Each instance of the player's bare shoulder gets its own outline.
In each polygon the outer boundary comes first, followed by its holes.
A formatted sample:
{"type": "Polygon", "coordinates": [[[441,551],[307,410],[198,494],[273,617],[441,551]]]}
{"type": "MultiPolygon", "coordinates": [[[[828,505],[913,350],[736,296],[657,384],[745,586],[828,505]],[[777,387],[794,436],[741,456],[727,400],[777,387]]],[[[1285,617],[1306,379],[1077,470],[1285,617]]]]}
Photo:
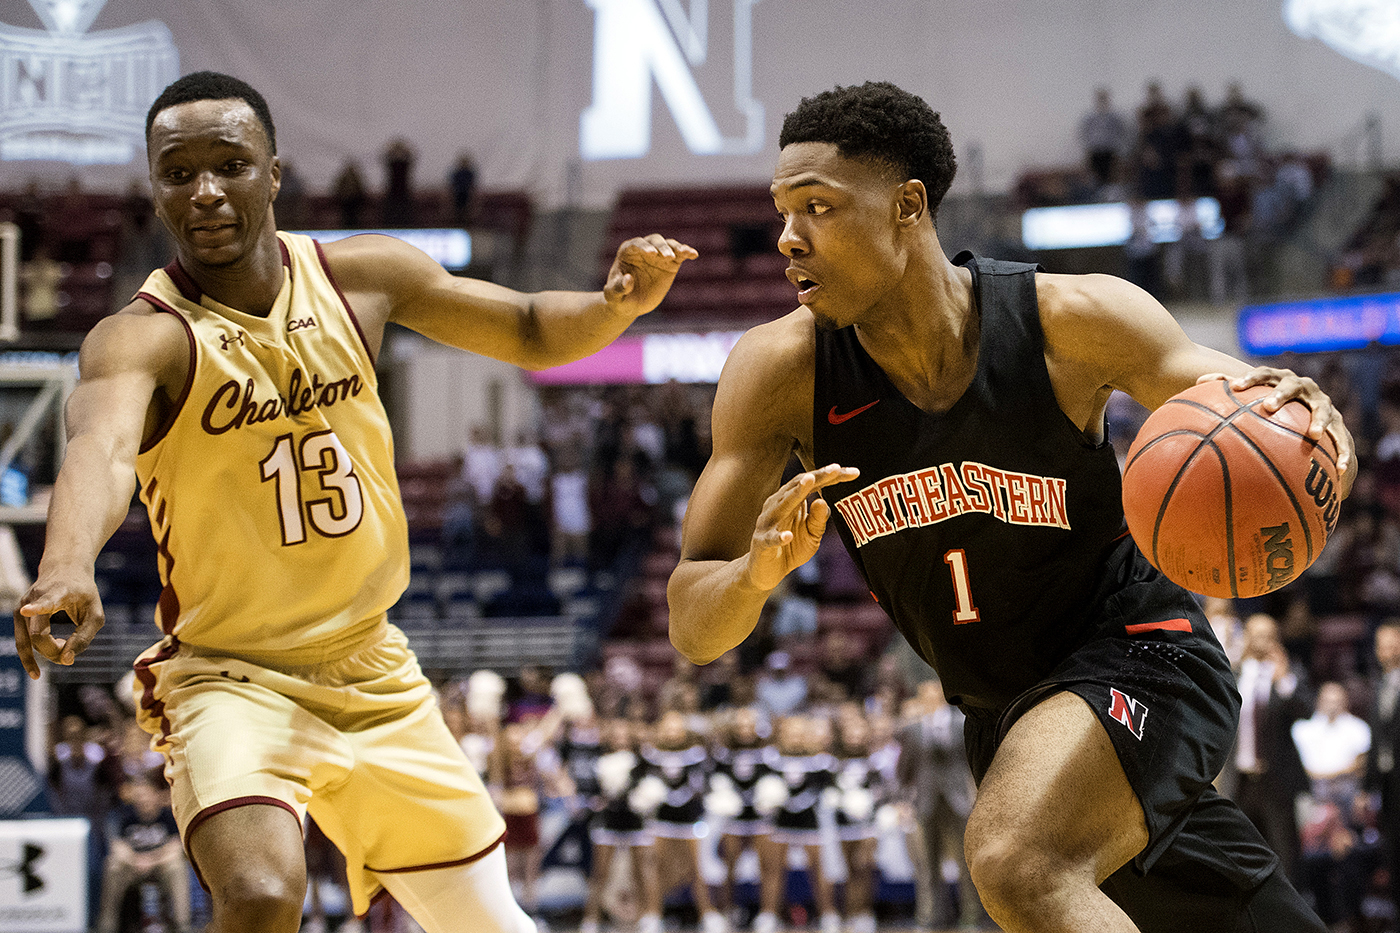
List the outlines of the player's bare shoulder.
{"type": "Polygon", "coordinates": [[[80,350],[79,365],[84,379],[120,372],[147,371],[156,376],[160,383],[171,381],[178,385],[183,383],[191,361],[192,347],[188,330],[176,315],[160,309],[139,297],[119,311],[101,320],[85,337],[80,350]]]}
{"type": "Polygon", "coordinates": [[[815,359],[815,326],[811,313],[805,309],[798,309],[780,318],[753,327],[738,341],[728,357],[720,381],[715,402],[717,430],[723,420],[732,419],[743,423],[748,429],[772,436],[786,436],[789,440],[796,439],[805,447],[810,447],[815,359]]]}

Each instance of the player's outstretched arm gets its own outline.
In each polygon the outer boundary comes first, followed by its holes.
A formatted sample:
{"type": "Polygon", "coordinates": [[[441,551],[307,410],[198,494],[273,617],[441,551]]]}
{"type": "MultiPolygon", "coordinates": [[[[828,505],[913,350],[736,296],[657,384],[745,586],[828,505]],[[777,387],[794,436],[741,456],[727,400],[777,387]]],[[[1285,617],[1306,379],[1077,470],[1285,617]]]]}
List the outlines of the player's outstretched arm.
{"type": "Polygon", "coordinates": [[[1284,369],[1255,367],[1222,352],[1194,343],[1160,303],[1142,289],[1123,280],[1107,275],[1056,276],[1043,274],[1037,279],[1049,360],[1058,390],[1071,387],[1061,402],[1070,418],[1083,425],[1074,411],[1075,399],[1097,396],[1099,408],[1112,388],[1120,389],[1153,411],[1169,398],[1202,380],[1226,378],[1237,390],[1256,385],[1273,385],[1277,390],[1262,403],[1263,410],[1273,412],[1292,399],[1307,405],[1313,412],[1308,434],[1317,440],[1329,432],[1337,443],[1340,486],[1344,497],[1355,478],[1353,439],[1331,400],[1312,379],[1284,369]]]}
{"type": "Polygon", "coordinates": [[[751,331],[734,349],[722,375],[713,411],[713,454],[691,494],[682,530],[682,557],[668,584],[671,642],[694,663],[707,663],[743,641],[753,628],[768,597],[786,575],[814,555],[830,514],[827,503],[810,495],[828,485],[853,479],[858,471],[833,464],[804,472],[785,483],[780,482],[803,422],[811,419],[811,364],[808,350],[806,369],[785,364],[783,321],[751,331]]]}
{"type": "Polygon", "coordinates": [[[68,445],[49,508],[44,550],[36,580],[20,602],[14,618],[16,643],[21,661],[32,679],[41,674],[35,655],[68,665],[90,644],[105,620],[94,578],[95,557],[126,516],[135,486],[134,462],[141,443],[157,414],[153,399],[173,370],[181,382],[188,366],[188,345],[180,325],[169,315],[128,311],[104,319],[85,339],[80,355],[80,380],[65,405],[68,445]],[[68,638],[54,637],[50,630],[50,617],[62,610],[77,626],[68,638]]]}
{"type": "Polygon", "coordinates": [[[332,271],[356,313],[369,325],[367,335],[376,350],[384,322],[393,321],[440,342],[534,370],[560,365],[593,354],[615,340],[636,318],[654,309],[662,301],[682,263],[699,255],[693,248],[657,234],[627,240],[620,246],[603,289],[598,292],[551,291],[524,293],[475,279],[453,276],[416,248],[390,237],[368,235],[349,238],[323,246],[332,271]]]}

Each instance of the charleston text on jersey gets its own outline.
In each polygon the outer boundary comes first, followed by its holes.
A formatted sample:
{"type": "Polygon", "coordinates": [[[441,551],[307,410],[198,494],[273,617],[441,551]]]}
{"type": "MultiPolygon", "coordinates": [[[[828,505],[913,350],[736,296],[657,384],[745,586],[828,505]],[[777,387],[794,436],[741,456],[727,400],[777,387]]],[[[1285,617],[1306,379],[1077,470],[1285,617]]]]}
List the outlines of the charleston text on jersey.
{"type": "Polygon", "coordinates": [[[305,384],[301,368],[292,371],[286,396],[275,396],[260,401],[254,396],[255,384],[251,377],[241,386],[236,379],[227,381],[214,392],[205,408],[202,418],[203,429],[213,436],[245,426],[273,420],[284,415],[296,416],[314,408],[325,407],[360,394],[363,384],[359,374],[328,382],[323,381],[319,374],[312,374],[309,384],[305,384]]]}

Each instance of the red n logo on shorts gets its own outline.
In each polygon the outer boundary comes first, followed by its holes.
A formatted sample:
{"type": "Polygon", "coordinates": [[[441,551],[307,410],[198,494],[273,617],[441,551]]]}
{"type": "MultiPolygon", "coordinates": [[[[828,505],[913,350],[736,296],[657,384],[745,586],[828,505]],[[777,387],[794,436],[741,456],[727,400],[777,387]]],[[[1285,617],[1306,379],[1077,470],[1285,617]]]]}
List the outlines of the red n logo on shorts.
{"type": "Polygon", "coordinates": [[[1111,694],[1111,703],[1109,714],[1112,718],[1124,725],[1137,739],[1141,740],[1143,735],[1143,726],[1149,708],[1114,688],[1110,688],[1111,694]]]}

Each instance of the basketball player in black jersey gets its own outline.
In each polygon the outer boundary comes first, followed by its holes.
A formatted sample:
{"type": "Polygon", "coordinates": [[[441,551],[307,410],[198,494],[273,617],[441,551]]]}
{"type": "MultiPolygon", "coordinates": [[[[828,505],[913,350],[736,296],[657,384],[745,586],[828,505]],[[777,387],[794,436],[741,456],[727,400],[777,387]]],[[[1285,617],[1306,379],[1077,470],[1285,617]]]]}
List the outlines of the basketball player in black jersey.
{"type": "Polygon", "coordinates": [[[835,525],[875,596],[916,650],[938,670],[950,699],[966,713],[969,756],[981,788],[965,837],[972,877],[990,914],[1006,931],[1322,931],[1324,927],[1277,869],[1277,860],[1238,809],[1210,788],[1233,739],[1240,704],[1225,656],[1192,597],[1148,565],[1124,531],[1119,472],[1105,434],[1104,407],[1119,388],[1151,409],[1203,378],[1274,386],[1266,411],[1295,398],[1312,409],[1311,437],[1330,432],[1338,444],[1343,496],[1353,479],[1351,438],[1334,406],[1313,381],[1281,369],[1257,368],[1192,342],[1152,297],[1114,276],[1047,275],[1033,266],[943,254],[933,219],[956,168],[948,132],[926,102],[889,84],[866,84],[807,98],[784,122],[772,192],[784,226],[779,242],[802,307],[747,334],[736,346],[721,377],[713,412],[713,454],[689,501],[680,563],[669,584],[672,642],[692,661],[706,663],[744,640],[780,579],[811,557],[829,520],[835,525]],[[782,484],[784,466],[795,451],[806,470],[782,484]]]}

